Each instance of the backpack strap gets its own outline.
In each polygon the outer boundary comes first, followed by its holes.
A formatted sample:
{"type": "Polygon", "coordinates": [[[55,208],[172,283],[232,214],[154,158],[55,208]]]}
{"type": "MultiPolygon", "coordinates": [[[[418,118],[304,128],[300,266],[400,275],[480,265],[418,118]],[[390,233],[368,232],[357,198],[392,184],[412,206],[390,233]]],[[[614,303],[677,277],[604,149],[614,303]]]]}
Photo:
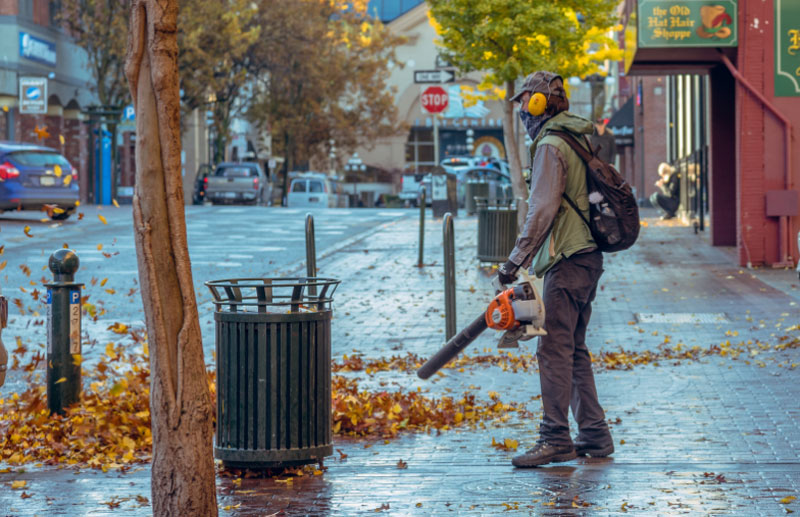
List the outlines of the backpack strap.
{"type": "Polygon", "coordinates": [[[590,226],[588,219],[586,218],[571,198],[564,192],[562,196],[585,223],[588,226],[590,226]]]}
{"type": "Polygon", "coordinates": [[[588,151],[577,141],[573,135],[567,132],[555,130],[552,130],[547,132],[559,137],[566,142],[587,165],[595,155],[595,153],[588,139],[584,138],[585,143],[589,147],[588,151]]]}
{"type": "MultiPolygon", "coordinates": [[[[590,142],[586,138],[585,141],[589,148],[589,151],[579,144],[575,137],[569,133],[562,131],[552,130],[547,133],[558,137],[565,141],[576,153],[587,166],[589,162],[595,156],[590,142]]],[[[562,196],[585,223],[585,224],[591,228],[588,220],[577,206],[575,202],[564,192],[562,196]]]]}

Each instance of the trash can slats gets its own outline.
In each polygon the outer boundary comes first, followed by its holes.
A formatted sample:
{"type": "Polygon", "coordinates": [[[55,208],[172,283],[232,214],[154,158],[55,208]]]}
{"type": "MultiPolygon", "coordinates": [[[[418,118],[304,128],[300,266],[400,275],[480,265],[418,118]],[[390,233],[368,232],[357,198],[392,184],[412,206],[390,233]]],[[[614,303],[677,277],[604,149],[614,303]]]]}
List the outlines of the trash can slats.
{"type": "Polygon", "coordinates": [[[331,415],[331,301],[339,280],[313,278],[298,279],[242,279],[208,282],[216,304],[217,396],[217,425],[215,454],[226,466],[261,468],[313,462],[332,453],[331,415]],[[309,284],[316,285],[319,296],[309,295],[309,284]]]}
{"type": "Polygon", "coordinates": [[[518,233],[517,220],[517,210],[515,206],[489,206],[486,200],[477,197],[478,230],[477,259],[482,262],[505,262],[514,247],[518,233]]]}

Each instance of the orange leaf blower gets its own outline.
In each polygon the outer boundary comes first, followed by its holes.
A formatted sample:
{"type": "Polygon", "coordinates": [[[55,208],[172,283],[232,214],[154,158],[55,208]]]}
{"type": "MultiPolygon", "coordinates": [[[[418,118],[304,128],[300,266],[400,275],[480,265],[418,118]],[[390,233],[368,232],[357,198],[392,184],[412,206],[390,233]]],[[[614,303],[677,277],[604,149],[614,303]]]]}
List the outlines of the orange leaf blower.
{"type": "Polygon", "coordinates": [[[522,270],[523,280],[498,294],[490,303],[486,311],[450,340],[416,372],[421,379],[429,378],[469,345],[487,328],[505,331],[498,345],[499,349],[514,347],[519,339],[526,340],[535,336],[546,335],[544,328],[545,310],[540,296],[528,274],[522,270]]]}

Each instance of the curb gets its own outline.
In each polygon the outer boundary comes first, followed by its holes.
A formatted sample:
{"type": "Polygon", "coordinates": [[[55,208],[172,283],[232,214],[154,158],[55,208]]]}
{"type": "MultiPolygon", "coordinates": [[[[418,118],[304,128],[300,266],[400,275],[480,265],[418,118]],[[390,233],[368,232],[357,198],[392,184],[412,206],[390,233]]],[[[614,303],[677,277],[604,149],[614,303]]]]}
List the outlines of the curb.
{"type": "MultiPolygon", "coordinates": [[[[389,222],[378,225],[326,249],[322,253],[318,254],[316,258],[318,262],[352,245],[364,240],[370,236],[408,219],[408,215],[389,222]]],[[[305,274],[306,262],[305,259],[293,269],[286,270],[286,275],[296,275],[301,273],[305,274]]]]}

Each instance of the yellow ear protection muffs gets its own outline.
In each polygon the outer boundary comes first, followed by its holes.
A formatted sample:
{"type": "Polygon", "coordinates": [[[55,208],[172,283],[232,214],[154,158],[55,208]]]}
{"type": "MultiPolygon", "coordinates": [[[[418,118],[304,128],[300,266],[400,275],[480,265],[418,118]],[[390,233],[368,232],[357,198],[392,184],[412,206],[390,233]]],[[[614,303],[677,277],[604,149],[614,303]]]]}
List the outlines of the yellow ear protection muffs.
{"type": "Polygon", "coordinates": [[[546,96],[542,93],[538,92],[534,92],[531,96],[528,103],[528,111],[531,115],[538,116],[542,115],[545,111],[547,107],[547,100],[546,96]]]}

